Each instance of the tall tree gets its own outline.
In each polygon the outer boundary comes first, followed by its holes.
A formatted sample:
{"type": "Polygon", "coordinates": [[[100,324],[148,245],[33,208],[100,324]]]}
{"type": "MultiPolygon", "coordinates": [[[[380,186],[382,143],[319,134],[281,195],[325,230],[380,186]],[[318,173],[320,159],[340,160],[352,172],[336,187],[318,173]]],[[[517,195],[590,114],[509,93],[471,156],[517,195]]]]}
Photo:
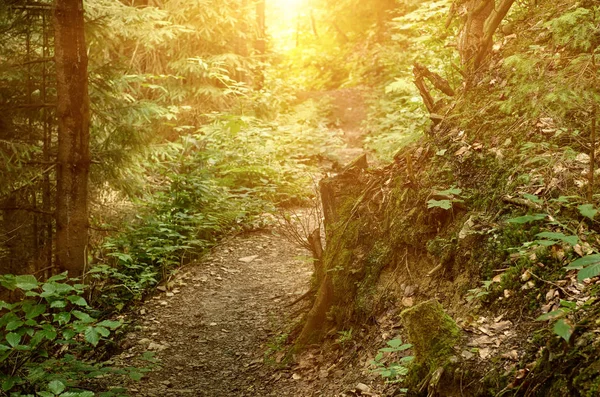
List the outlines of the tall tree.
{"type": "Polygon", "coordinates": [[[59,269],[68,271],[70,276],[80,276],[84,269],[88,236],[88,185],[90,161],[89,143],[90,139],[89,128],[90,120],[87,67],[88,63],[84,32],[84,13],[82,0],[55,0],[54,20],[55,36],[55,55],[57,82],[57,109],[56,113],[58,124],[57,179],[56,223],[56,262],[59,269]]]}

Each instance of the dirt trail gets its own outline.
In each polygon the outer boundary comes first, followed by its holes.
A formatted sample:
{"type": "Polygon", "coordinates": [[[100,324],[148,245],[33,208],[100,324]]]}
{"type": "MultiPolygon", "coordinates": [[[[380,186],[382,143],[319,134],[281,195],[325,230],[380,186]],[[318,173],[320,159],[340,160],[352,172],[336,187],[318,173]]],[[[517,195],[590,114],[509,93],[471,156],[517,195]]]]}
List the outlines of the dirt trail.
{"type": "Polygon", "coordinates": [[[145,396],[296,396],[294,381],[290,378],[288,391],[284,382],[279,381],[273,391],[273,379],[281,380],[282,374],[273,376],[273,368],[263,364],[267,343],[275,343],[280,332],[284,329],[291,309],[285,306],[307,291],[312,268],[303,258],[308,253],[294,246],[283,238],[267,231],[234,237],[223,242],[202,262],[184,269],[175,279],[173,291],[160,294],[142,308],[143,320],[140,331],[130,334],[127,338],[136,345],[128,352],[156,351],[161,363],[161,369],[153,371],[141,383],[132,385],[131,394],[145,396]]]}
{"type": "MultiPolygon", "coordinates": [[[[172,288],[162,292],[144,304],[139,313],[140,323],[124,342],[126,348],[119,361],[126,361],[146,351],[155,351],[161,367],[149,373],[141,382],[129,385],[130,395],[142,396],[278,397],[333,396],[328,370],[321,370],[317,379],[304,379],[290,368],[277,368],[277,362],[281,360],[283,353],[278,351],[285,341],[285,334],[301,312],[301,304],[292,307],[288,305],[308,290],[313,265],[306,259],[310,253],[299,248],[272,230],[268,230],[229,238],[220,243],[202,262],[186,266],[171,282],[172,288]],[[271,364],[265,362],[265,353],[270,353],[271,364]]],[[[364,115],[362,96],[357,99],[350,90],[330,93],[336,105],[334,115],[345,130],[348,147],[338,154],[344,162],[351,160],[361,153],[358,131],[360,120],[364,115]]],[[[339,377],[341,370],[328,365],[339,377]]]]}

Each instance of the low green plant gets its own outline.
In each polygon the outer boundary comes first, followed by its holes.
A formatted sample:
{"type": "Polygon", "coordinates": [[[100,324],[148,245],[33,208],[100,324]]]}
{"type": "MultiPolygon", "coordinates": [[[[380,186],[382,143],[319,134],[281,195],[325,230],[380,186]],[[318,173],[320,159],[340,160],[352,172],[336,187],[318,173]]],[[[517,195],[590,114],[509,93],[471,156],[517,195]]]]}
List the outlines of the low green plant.
{"type": "MultiPolygon", "coordinates": [[[[407,365],[414,360],[414,356],[405,356],[396,361],[397,353],[403,352],[413,347],[411,344],[405,344],[399,337],[386,342],[387,346],[378,350],[378,353],[370,363],[375,368],[371,371],[385,379],[387,383],[398,383],[403,381],[405,376],[408,374],[408,369],[407,365]]],[[[402,389],[403,393],[407,391],[406,389],[402,389]]]]}
{"type": "Polygon", "coordinates": [[[560,300],[560,307],[556,310],[542,315],[535,319],[538,321],[553,321],[553,332],[568,342],[574,330],[573,324],[566,317],[577,310],[577,304],[574,302],[564,300],[560,300]]]}
{"type": "Polygon", "coordinates": [[[436,208],[440,208],[446,210],[452,209],[453,203],[463,202],[461,195],[462,190],[454,187],[449,189],[442,191],[436,193],[436,196],[447,197],[447,198],[440,200],[431,199],[427,201],[428,209],[436,208]]]}
{"type": "MultiPolygon", "coordinates": [[[[38,282],[33,275],[0,275],[0,285],[23,299],[14,303],[0,301],[0,388],[5,395],[17,396],[21,393],[35,393],[39,396],[89,396],[94,395],[82,385],[98,377],[110,375],[126,375],[138,381],[148,369],[130,367],[122,369],[113,368],[95,360],[96,354],[102,347],[111,343],[110,338],[124,324],[120,321],[98,319],[99,313],[90,307],[84,297],[85,286],[67,278],[66,273],[49,278],[46,282],[38,282]]],[[[106,396],[122,395],[123,390],[115,389],[101,395],[106,396]]]]}
{"type": "Polygon", "coordinates": [[[343,346],[353,340],[353,329],[348,329],[350,330],[342,331],[337,331],[339,336],[336,340],[336,344],[337,343],[343,346]]]}
{"type": "Polygon", "coordinates": [[[468,290],[467,294],[466,295],[466,300],[469,302],[475,299],[478,299],[486,296],[490,294],[490,289],[494,281],[488,280],[480,282],[483,286],[468,290]]]}

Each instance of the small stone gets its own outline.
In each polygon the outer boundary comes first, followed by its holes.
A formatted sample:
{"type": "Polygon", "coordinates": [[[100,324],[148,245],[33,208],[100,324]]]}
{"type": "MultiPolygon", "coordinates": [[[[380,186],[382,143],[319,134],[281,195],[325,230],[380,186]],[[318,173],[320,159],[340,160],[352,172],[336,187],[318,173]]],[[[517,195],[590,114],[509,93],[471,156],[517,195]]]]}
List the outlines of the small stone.
{"type": "Polygon", "coordinates": [[[358,383],[355,388],[357,390],[361,392],[370,392],[370,387],[362,383],[358,383]]]}
{"type": "Polygon", "coordinates": [[[161,301],[158,303],[162,306],[167,306],[168,304],[168,302],[166,301],[161,301]]]}
{"type": "Polygon", "coordinates": [[[250,263],[258,258],[258,255],[254,255],[250,256],[244,257],[238,259],[238,261],[245,263],[250,263]]]}
{"type": "Polygon", "coordinates": [[[173,297],[174,295],[175,294],[171,292],[167,292],[165,295],[168,297],[173,297]]]}
{"type": "Polygon", "coordinates": [[[138,341],[139,346],[140,345],[147,345],[153,342],[151,341],[153,340],[151,340],[147,338],[143,338],[138,341]]]}
{"type": "Polygon", "coordinates": [[[300,380],[301,378],[301,376],[299,374],[295,373],[292,375],[292,379],[295,380],[300,380]]]}
{"type": "Polygon", "coordinates": [[[163,351],[167,349],[167,347],[168,346],[159,344],[159,343],[152,342],[147,346],[148,350],[150,350],[158,352],[163,351]]]}

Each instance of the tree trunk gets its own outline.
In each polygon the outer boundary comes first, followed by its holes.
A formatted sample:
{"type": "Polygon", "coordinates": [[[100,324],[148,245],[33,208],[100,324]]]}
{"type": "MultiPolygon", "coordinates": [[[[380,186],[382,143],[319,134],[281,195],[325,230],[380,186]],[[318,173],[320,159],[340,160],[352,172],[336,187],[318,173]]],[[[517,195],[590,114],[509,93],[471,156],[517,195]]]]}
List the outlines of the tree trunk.
{"type": "MultiPolygon", "coordinates": [[[[469,76],[480,67],[492,47],[493,41],[493,37],[499,26],[510,10],[516,0],[500,0],[498,4],[493,0],[468,0],[463,5],[464,24],[459,36],[458,47],[463,66],[469,76]]],[[[452,10],[450,17],[454,14],[452,10]]]]}
{"type": "Polygon", "coordinates": [[[480,47],[484,39],[485,33],[485,27],[486,21],[493,11],[495,1],[491,0],[469,0],[464,3],[465,11],[465,20],[462,31],[459,36],[458,45],[462,65],[468,70],[467,74],[471,75],[473,71],[477,69],[479,65],[476,65],[476,59],[480,51],[480,47]]]}
{"type": "Polygon", "coordinates": [[[70,277],[79,277],[83,272],[86,260],[86,248],[88,237],[88,181],[90,162],[89,139],[89,124],[90,120],[89,107],[87,65],[87,56],[84,33],[84,13],[82,0],[55,0],[54,18],[55,40],[55,54],[57,81],[57,110],[58,134],[56,223],[56,264],[61,271],[68,271],[70,277]]]}

